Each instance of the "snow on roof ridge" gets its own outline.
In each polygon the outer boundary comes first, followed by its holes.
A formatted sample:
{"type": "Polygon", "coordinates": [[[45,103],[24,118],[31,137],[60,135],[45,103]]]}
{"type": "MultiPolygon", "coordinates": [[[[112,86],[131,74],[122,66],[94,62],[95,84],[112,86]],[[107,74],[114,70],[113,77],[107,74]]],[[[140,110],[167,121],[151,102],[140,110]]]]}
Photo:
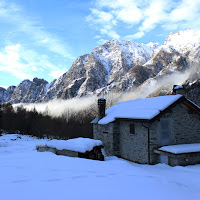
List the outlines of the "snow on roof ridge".
{"type": "Polygon", "coordinates": [[[141,99],[137,99],[118,103],[106,110],[106,116],[100,120],[99,120],[98,124],[107,124],[114,121],[117,118],[139,119],[149,120],[153,118],[159,114],[162,111],[168,107],[176,101],[182,97],[182,95],[178,94],[176,95],[171,95],[154,97],[141,99]]]}

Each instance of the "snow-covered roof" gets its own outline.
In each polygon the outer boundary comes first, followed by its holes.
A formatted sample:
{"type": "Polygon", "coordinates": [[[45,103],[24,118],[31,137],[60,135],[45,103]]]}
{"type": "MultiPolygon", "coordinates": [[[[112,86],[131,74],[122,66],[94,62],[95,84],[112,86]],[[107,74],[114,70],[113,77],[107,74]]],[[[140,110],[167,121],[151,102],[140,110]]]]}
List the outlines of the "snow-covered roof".
{"type": "Polygon", "coordinates": [[[115,105],[106,110],[106,116],[100,120],[99,120],[98,124],[107,124],[114,121],[117,118],[139,119],[141,119],[150,120],[159,114],[162,111],[168,107],[176,101],[182,97],[182,95],[166,95],[168,96],[151,97],[153,98],[137,99],[118,103],[115,105]]]}
{"type": "Polygon", "coordinates": [[[176,154],[187,153],[196,152],[200,152],[200,143],[195,143],[191,144],[182,144],[176,145],[164,146],[158,149],[159,150],[168,152],[176,154]]]}
{"type": "Polygon", "coordinates": [[[52,140],[47,142],[46,145],[49,147],[55,148],[59,150],[64,150],[62,149],[74,151],[82,153],[85,153],[86,151],[90,151],[96,146],[98,146],[103,145],[101,141],[100,140],[96,140],[88,138],[81,138],[82,137],[73,139],[65,140],[52,140]]]}
{"type": "Polygon", "coordinates": [[[94,124],[98,123],[99,119],[99,117],[97,117],[90,122],[90,123],[94,124]]]}
{"type": "Polygon", "coordinates": [[[178,85],[174,87],[175,90],[182,89],[183,89],[183,86],[179,85],[178,85]]]}

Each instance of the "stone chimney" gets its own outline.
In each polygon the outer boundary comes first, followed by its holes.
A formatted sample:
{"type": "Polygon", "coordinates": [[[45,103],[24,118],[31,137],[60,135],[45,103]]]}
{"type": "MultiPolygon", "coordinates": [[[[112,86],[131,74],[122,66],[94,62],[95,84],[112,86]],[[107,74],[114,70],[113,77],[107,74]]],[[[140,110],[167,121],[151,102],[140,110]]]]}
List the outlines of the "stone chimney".
{"type": "Polygon", "coordinates": [[[180,94],[184,96],[185,94],[185,88],[183,86],[179,85],[175,85],[173,86],[173,90],[172,94],[180,94]]]}
{"type": "Polygon", "coordinates": [[[99,119],[102,119],[105,115],[106,101],[107,100],[103,98],[99,98],[101,99],[98,99],[98,115],[99,119]]]}

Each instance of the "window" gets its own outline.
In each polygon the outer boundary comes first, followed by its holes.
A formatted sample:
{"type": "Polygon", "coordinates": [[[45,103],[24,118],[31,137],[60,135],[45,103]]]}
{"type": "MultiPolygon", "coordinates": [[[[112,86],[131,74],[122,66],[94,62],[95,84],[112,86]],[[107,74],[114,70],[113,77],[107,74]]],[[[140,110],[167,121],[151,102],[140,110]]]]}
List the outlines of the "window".
{"type": "Polygon", "coordinates": [[[160,119],[160,145],[169,145],[171,140],[171,120],[167,118],[163,119],[160,119]]]}
{"type": "Polygon", "coordinates": [[[135,134],[135,125],[134,124],[130,124],[130,132],[131,134],[135,134]]]}
{"type": "Polygon", "coordinates": [[[104,134],[108,134],[108,132],[107,131],[103,131],[104,134]]]}

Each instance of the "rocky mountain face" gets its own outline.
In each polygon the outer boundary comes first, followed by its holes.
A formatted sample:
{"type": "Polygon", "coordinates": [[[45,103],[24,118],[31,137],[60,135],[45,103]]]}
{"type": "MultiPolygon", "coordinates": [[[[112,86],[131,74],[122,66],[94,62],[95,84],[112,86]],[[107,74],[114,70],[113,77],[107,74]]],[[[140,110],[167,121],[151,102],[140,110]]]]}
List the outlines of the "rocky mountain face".
{"type": "Polygon", "coordinates": [[[0,88],[0,100],[3,102],[17,103],[22,102],[41,102],[59,98],[66,99],[76,97],[95,95],[102,95],[110,93],[108,92],[131,91],[146,91],[145,96],[169,93],[173,84],[188,84],[188,88],[197,87],[191,85],[199,84],[200,68],[199,70],[200,52],[200,32],[198,31],[186,30],[175,33],[171,33],[166,40],[163,45],[151,43],[145,44],[130,41],[116,40],[109,40],[104,44],[97,47],[89,54],[78,57],[69,70],[58,79],[49,84],[45,80],[36,78],[33,81],[25,80],[17,86],[12,86],[7,89],[0,88]],[[180,74],[176,76],[177,72],[180,74]]]}
{"type": "Polygon", "coordinates": [[[13,86],[8,87],[8,89],[0,88],[0,99],[2,103],[6,102],[15,103],[21,103],[19,102],[27,103],[31,103],[41,101],[41,100],[44,96],[45,95],[48,88],[48,82],[43,79],[34,78],[33,81],[27,80],[22,81],[17,87],[13,86]]]}
{"type": "MultiPolygon", "coordinates": [[[[164,44],[161,48],[163,48],[169,52],[167,53],[174,51],[173,56],[171,61],[167,66],[167,62],[164,68],[154,77],[149,79],[139,86],[137,89],[139,91],[147,89],[149,85],[153,85],[154,89],[149,96],[156,96],[168,94],[171,94],[173,84],[179,84],[184,86],[185,92],[185,96],[193,101],[200,106],[200,96],[199,98],[200,90],[200,48],[200,31],[185,30],[187,31],[180,31],[176,33],[170,34],[164,44]],[[176,73],[180,71],[182,73],[176,73]]],[[[153,58],[150,62],[151,62],[155,59],[153,58]]]]}

